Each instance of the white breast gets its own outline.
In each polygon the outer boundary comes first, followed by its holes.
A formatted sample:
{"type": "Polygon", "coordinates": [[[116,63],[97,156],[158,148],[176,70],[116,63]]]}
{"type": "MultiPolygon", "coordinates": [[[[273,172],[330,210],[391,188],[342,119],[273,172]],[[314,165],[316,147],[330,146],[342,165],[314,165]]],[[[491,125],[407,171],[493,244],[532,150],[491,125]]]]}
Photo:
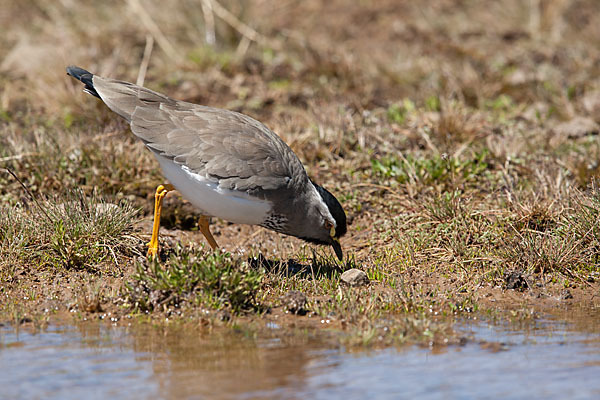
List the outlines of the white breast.
{"type": "Polygon", "coordinates": [[[272,206],[271,202],[254,198],[243,192],[228,189],[220,188],[217,183],[209,181],[204,177],[191,171],[188,167],[178,164],[167,158],[155,154],[165,176],[174,187],[204,215],[221,218],[234,223],[258,225],[262,223],[270,213],[272,206]]]}

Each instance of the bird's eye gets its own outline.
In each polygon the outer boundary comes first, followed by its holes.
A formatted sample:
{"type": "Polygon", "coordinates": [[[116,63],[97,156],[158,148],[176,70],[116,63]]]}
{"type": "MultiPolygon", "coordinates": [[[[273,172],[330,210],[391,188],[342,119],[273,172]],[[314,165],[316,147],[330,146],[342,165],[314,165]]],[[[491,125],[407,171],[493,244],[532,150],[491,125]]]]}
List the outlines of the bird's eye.
{"type": "Polygon", "coordinates": [[[330,222],[329,221],[325,221],[324,228],[325,226],[325,229],[329,230],[330,235],[331,237],[335,237],[335,229],[334,225],[330,222]]]}

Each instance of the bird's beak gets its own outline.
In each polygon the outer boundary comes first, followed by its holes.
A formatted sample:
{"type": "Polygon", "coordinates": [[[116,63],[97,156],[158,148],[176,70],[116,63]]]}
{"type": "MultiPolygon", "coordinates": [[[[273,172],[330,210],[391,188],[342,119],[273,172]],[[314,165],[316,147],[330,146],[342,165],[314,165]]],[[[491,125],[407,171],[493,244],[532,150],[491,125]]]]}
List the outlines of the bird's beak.
{"type": "Polygon", "coordinates": [[[343,254],[341,246],[338,239],[332,237],[332,246],[338,259],[341,261],[343,260],[343,254]]]}

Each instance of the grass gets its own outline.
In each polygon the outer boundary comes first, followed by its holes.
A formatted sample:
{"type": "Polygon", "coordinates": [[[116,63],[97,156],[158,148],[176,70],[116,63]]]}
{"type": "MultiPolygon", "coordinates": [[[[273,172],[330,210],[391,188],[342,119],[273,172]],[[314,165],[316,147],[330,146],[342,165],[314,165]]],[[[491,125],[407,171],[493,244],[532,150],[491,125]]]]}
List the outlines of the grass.
{"type": "Polygon", "coordinates": [[[143,312],[157,310],[161,308],[179,307],[185,302],[189,303],[196,307],[201,306],[219,310],[229,309],[236,313],[245,310],[259,309],[255,297],[261,286],[264,276],[264,271],[250,268],[247,263],[242,263],[239,258],[234,258],[229,254],[199,252],[191,249],[177,248],[164,263],[155,260],[137,264],[132,284],[127,286],[129,291],[128,300],[135,310],[143,312]]]}
{"type": "Polygon", "coordinates": [[[4,207],[0,213],[0,257],[3,268],[14,268],[18,266],[30,266],[69,269],[80,269],[93,270],[107,264],[112,264],[111,268],[119,267],[118,253],[121,258],[130,254],[138,240],[130,235],[137,211],[126,203],[116,204],[108,202],[94,193],[89,197],[77,190],[58,197],[50,198],[40,201],[29,201],[22,205],[4,207]]]}
{"type": "Polygon", "coordinates": [[[144,85],[184,100],[242,111],[264,122],[294,148],[312,177],[340,199],[352,223],[342,244],[349,259],[339,264],[331,253],[270,232],[213,221],[216,239],[227,252],[211,254],[190,245],[204,241],[195,228],[197,214],[174,194],[166,198],[162,243],[164,260],[157,264],[138,259],[144,254],[155,186],[163,181],[155,160],[129,132],[126,124],[64,75],[64,66],[75,63],[106,76],[132,81],[137,79],[150,31],[126,2],[67,4],[31,0],[9,2],[0,18],[8,33],[0,39],[0,53],[6,54],[0,68],[0,167],[14,170],[41,205],[41,209],[11,176],[0,171],[0,292],[12,300],[0,306],[4,314],[33,317],[41,309],[73,309],[96,316],[100,309],[113,313],[198,320],[225,310],[235,322],[285,317],[285,295],[294,290],[306,295],[306,315],[292,317],[312,329],[333,328],[350,344],[369,345],[414,341],[444,343],[456,315],[510,311],[509,315],[531,315],[528,301],[541,307],[568,288],[578,303],[592,302],[599,289],[600,197],[597,187],[599,146],[597,136],[554,129],[578,116],[599,122],[600,8],[595,0],[542,2],[539,7],[523,1],[422,4],[408,1],[354,2],[249,2],[221,1],[222,5],[260,34],[248,42],[234,26],[216,17],[215,44],[207,43],[200,2],[168,2],[144,1],[148,13],[169,43],[155,39],[144,85]],[[346,288],[338,280],[348,267],[364,270],[372,282],[368,287],[346,288]],[[528,282],[526,290],[506,292],[510,275],[528,282]]]}
{"type": "Polygon", "coordinates": [[[478,175],[484,174],[489,166],[485,159],[489,152],[485,149],[468,159],[450,158],[446,155],[436,155],[432,157],[414,158],[410,156],[400,159],[393,157],[387,157],[380,159],[371,159],[373,172],[381,178],[393,178],[401,185],[409,182],[413,185],[426,189],[438,184],[446,184],[450,188],[442,188],[445,190],[471,183],[478,184],[478,175]]]}

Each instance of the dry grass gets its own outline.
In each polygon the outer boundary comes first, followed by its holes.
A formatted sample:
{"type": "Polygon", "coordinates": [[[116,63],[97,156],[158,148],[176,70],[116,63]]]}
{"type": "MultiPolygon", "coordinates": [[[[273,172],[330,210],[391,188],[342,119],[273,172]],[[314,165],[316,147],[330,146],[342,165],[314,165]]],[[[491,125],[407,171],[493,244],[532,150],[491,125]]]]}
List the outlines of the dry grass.
{"type": "MultiPolygon", "coordinates": [[[[66,203],[64,193],[78,189],[90,197],[94,191],[149,211],[154,187],[161,179],[156,163],[116,117],[64,75],[65,65],[76,64],[103,75],[133,81],[143,76],[147,86],[181,99],[241,111],[259,119],[281,135],[306,164],[309,174],[340,198],[352,222],[343,244],[352,259],[340,266],[326,253],[313,254],[311,246],[261,230],[215,223],[217,238],[235,259],[210,265],[238,266],[250,281],[259,273],[261,286],[252,302],[260,309],[280,309],[279,298],[292,289],[306,293],[310,312],[349,331],[352,342],[368,343],[444,336],[448,326],[431,317],[481,309],[518,308],[535,298],[553,298],[567,287],[582,301],[589,301],[598,290],[599,195],[594,183],[599,176],[600,70],[600,5],[595,0],[530,2],[525,0],[463,2],[446,0],[427,5],[411,1],[283,1],[219,2],[234,18],[216,13],[211,20],[204,15],[200,1],[48,2],[29,0],[9,2],[0,10],[0,24],[7,32],[0,40],[0,166],[15,171],[36,197],[66,203]],[[368,288],[346,289],[339,286],[339,271],[354,266],[365,270],[373,282],[368,288]],[[487,302],[505,298],[508,274],[520,274],[529,284],[518,301],[487,302]],[[294,259],[283,268],[247,270],[246,252],[276,260],[294,259]],[[312,273],[294,273],[295,269],[312,268],[312,273]]],[[[123,305],[133,300],[119,287],[149,274],[133,276],[141,232],[135,233],[138,243],[123,244],[121,232],[96,232],[116,254],[99,253],[83,264],[67,254],[58,255],[66,262],[46,262],[57,230],[42,221],[31,200],[9,174],[0,174],[2,258],[2,291],[16,295],[23,283],[47,272],[50,264],[71,270],[73,264],[96,280],[104,257],[115,258],[125,277],[102,292],[105,302],[123,305]],[[37,257],[24,256],[22,244],[37,229],[46,233],[34,239],[37,257]]],[[[179,200],[171,198],[166,223],[182,241],[202,241],[190,227],[195,215],[179,200]]],[[[194,310],[220,306],[195,284],[189,291],[201,293],[194,297],[179,295],[194,310]]],[[[67,220],[82,210],[65,211],[56,221],[67,220]]],[[[95,247],[84,240],[81,245],[84,253],[95,247]]],[[[130,209],[120,203],[119,211],[127,216],[130,209]]]]}

